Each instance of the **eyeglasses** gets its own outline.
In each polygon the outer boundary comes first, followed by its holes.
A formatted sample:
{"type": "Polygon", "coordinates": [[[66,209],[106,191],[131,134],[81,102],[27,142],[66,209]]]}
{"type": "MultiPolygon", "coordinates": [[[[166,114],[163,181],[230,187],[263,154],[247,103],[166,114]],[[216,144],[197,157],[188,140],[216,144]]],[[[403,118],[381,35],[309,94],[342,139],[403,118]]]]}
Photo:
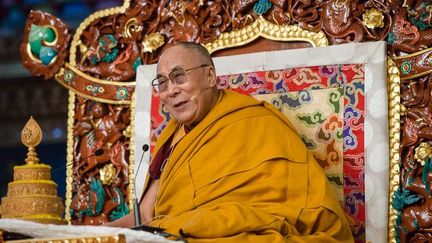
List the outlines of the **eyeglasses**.
{"type": "Polygon", "coordinates": [[[171,71],[168,75],[168,77],[162,76],[154,78],[151,83],[152,85],[158,93],[161,93],[167,91],[168,87],[168,81],[171,80],[173,84],[178,85],[182,84],[186,82],[187,82],[186,74],[196,69],[211,66],[207,64],[202,64],[202,65],[183,70],[184,69],[178,69],[171,71]]]}

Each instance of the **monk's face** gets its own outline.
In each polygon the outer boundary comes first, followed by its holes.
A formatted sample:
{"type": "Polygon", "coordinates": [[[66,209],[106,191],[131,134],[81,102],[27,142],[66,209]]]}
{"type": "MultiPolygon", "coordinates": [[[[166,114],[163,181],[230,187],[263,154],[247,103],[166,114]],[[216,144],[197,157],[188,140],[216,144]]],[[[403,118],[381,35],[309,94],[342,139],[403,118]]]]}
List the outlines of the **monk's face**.
{"type": "Polygon", "coordinates": [[[157,75],[166,81],[163,89],[159,90],[160,101],[165,105],[173,118],[189,127],[193,126],[203,118],[213,106],[215,101],[215,95],[214,88],[216,84],[216,78],[214,68],[210,66],[210,63],[196,51],[192,49],[187,49],[181,46],[173,46],[165,51],[160,57],[157,68],[157,75]]]}

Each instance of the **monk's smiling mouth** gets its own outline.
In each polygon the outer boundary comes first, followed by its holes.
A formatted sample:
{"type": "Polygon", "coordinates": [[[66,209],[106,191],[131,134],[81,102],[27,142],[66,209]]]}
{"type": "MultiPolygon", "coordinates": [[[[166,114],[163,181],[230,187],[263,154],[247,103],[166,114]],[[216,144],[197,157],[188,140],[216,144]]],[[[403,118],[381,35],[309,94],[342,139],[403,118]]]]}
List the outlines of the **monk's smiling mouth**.
{"type": "Polygon", "coordinates": [[[174,108],[178,108],[185,104],[189,102],[189,100],[184,101],[180,102],[174,104],[174,108]]]}

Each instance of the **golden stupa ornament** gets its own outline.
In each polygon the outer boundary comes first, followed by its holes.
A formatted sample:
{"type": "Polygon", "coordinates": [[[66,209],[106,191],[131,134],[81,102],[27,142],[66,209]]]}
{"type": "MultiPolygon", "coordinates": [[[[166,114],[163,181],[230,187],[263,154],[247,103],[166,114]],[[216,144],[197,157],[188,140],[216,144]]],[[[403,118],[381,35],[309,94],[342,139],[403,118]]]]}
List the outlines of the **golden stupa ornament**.
{"type": "Polygon", "coordinates": [[[23,129],[21,133],[21,140],[24,145],[29,148],[28,149],[27,157],[25,160],[27,164],[37,164],[39,161],[35,148],[41,142],[42,138],[42,131],[40,127],[36,121],[34,120],[32,116],[30,118],[23,129]]]}
{"type": "Polygon", "coordinates": [[[34,221],[35,222],[53,224],[64,224],[67,222],[61,217],[64,212],[64,207],[63,199],[57,196],[57,184],[51,178],[51,167],[43,163],[39,163],[39,159],[35,151],[36,146],[41,142],[42,136],[42,130],[34,119],[31,116],[22,131],[21,136],[21,140],[24,145],[28,147],[28,151],[25,165],[20,165],[14,166],[13,176],[14,180],[8,184],[8,189],[7,196],[2,198],[0,208],[0,212],[1,218],[11,218],[34,221]]]}

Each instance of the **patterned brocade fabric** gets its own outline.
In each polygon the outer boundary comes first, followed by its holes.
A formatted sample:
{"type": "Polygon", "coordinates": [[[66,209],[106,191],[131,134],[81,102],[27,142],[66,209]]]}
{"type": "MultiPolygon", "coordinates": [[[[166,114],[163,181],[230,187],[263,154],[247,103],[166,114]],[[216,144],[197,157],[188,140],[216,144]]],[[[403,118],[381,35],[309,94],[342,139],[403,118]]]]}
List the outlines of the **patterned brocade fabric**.
{"type": "MultiPolygon", "coordinates": [[[[335,191],[337,197],[344,209],[349,220],[356,242],[365,242],[365,193],[364,170],[364,83],[365,77],[363,64],[345,64],[295,68],[280,70],[265,71],[219,76],[218,85],[220,89],[230,89],[247,95],[251,95],[259,100],[264,100],[278,108],[291,122],[295,127],[299,135],[324,170],[335,191]]],[[[157,94],[153,92],[151,118],[151,140],[153,146],[169,119],[169,114],[160,104],[157,94]]]]}

